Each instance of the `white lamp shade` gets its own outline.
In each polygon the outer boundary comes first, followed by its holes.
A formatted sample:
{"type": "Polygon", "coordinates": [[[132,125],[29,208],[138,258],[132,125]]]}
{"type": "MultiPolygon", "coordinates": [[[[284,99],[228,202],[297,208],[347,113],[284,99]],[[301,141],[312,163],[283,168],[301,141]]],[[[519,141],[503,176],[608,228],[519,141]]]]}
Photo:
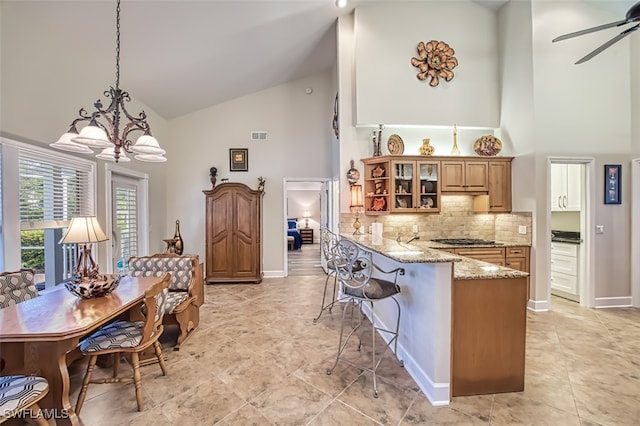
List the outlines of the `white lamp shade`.
{"type": "Polygon", "coordinates": [[[311,215],[310,211],[306,210],[303,213],[303,217],[306,218],[310,218],[311,216],[311,215]]]}
{"type": "Polygon", "coordinates": [[[76,217],[72,219],[70,224],[65,233],[59,242],[61,244],[86,243],[90,243],[104,241],[108,240],[97,219],[95,216],[86,216],[84,217],[76,217]]]}
{"type": "Polygon", "coordinates": [[[62,150],[72,152],[79,153],[92,154],[93,152],[88,146],[79,144],[71,140],[79,135],[76,133],[65,133],[55,142],[50,144],[51,147],[62,150]]]}
{"type": "MultiPolygon", "coordinates": [[[[113,146],[108,148],[103,149],[101,153],[96,155],[97,158],[101,159],[106,161],[115,162],[115,151],[113,146]]],[[[132,160],[126,156],[125,151],[121,149],[120,151],[120,155],[118,160],[120,163],[129,162],[132,160]]]]}
{"type": "Polygon", "coordinates": [[[87,125],[81,130],[79,135],[72,139],[72,143],[73,142],[96,148],[105,148],[109,147],[113,145],[108,138],[107,134],[103,129],[97,126],[91,125],[87,125]]]}
{"type": "Polygon", "coordinates": [[[133,152],[141,154],[147,154],[162,155],[167,152],[159,146],[159,142],[153,136],[146,134],[140,136],[134,145],[130,148],[133,152]]]}
{"type": "Polygon", "coordinates": [[[165,162],[168,160],[163,155],[149,154],[139,154],[134,157],[137,160],[147,162],[165,162]]]}

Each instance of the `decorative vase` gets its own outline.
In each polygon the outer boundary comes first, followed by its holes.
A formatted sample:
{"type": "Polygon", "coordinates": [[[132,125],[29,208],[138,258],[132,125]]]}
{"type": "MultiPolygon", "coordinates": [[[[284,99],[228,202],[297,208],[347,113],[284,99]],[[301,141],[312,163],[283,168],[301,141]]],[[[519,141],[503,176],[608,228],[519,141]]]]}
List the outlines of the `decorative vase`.
{"type": "Polygon", "coordinates": [[[450,155],[454,156],[458,156],[460,155],[460,151],[457,144],[457,127],[454,123],[453,130],[453,146],[450,155]]]}
{"type": "Polygon", "coordinates": [[[430,139],[425,137],[422,141],[422,145],[419,149],[420,154],[423,155],[433,155],[435,149],[434,147],[430,145],[430,139]]]}
{"type": "Polygon", "coordinates": [[[175,253],[182,255],[183,251],[183,241],[180,234],[180,221],[176,219],[176,222],[174,238],[175,244],[174,242],[175,253]]]}

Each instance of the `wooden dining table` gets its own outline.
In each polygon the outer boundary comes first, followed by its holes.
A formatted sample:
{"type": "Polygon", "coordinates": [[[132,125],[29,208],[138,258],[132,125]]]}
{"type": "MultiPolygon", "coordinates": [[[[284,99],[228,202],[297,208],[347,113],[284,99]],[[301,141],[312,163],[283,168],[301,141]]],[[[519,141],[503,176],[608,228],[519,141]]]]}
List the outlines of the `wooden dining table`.
{"type": "Polygon", "coordinates": [[[40,296],[0,310],[0,375],[24,374],[45,377],[49,383],[49,392],[39,403],[45,415],[54,418],[57,425],[80,425],[79,419],[69,401],[70,384],[66,355],[76,348],[81,338],[118,317],[127,315],[132,308],[141,304],[146,290],[160,279],[156,277],[123,277],[118,287],[110,295],[89,299],[81,299],[72,294],[63,286],[57,286],[50,290],[43,292],[40,296]]]}

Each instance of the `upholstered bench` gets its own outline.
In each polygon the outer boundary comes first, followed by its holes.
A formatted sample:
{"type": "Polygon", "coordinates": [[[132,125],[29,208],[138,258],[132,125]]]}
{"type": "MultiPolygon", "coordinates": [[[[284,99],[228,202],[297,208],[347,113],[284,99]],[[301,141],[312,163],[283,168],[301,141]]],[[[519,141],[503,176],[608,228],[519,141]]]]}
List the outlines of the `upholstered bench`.
{"type": "Polygon", "coordinates": [[[288,246],[288,250],[293,250],[295,239],[293,236],[288,236],[287,238],[288,246]]]}
{"type": "Polygon", "coordinates": [[[130,276],[160,276],[167,272],[171,274],[166,312],[163,320],[163,324],[177,324],[179,328],[179,336],[174,350],[179,350],[181,346],[193,333],[199,325],[199,308],[204,301],[203,264],[199,262],[199,255],[187,256],[182,256],[170,253],[165,253],[142,257],[131,257],[128,262],[130,276]]]}
{"type": "Polygon", "coordinates": [[[38,292],[35,285],[34,279],[35,275],[35,271],[31,269],[25,269],[15,272],[6,272],[0,274],[0,309],[16,304],[20,302],[34,298],[38,296],[38,292]]]}

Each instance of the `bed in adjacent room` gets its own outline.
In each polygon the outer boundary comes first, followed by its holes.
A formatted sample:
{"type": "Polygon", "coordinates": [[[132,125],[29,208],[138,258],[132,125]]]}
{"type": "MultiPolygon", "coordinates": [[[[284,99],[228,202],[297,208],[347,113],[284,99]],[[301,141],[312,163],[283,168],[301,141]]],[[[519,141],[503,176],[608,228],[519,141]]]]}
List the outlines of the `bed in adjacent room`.
{"type": "Polygon", "coordinates": [[[302,239],[300,234],[298,230],[298,224],[296,218],[290,218],[287,220],[288,224],[287,234],[288,238],[288,250],[296,250],[301,248],[302,244],[302,239]]]}

